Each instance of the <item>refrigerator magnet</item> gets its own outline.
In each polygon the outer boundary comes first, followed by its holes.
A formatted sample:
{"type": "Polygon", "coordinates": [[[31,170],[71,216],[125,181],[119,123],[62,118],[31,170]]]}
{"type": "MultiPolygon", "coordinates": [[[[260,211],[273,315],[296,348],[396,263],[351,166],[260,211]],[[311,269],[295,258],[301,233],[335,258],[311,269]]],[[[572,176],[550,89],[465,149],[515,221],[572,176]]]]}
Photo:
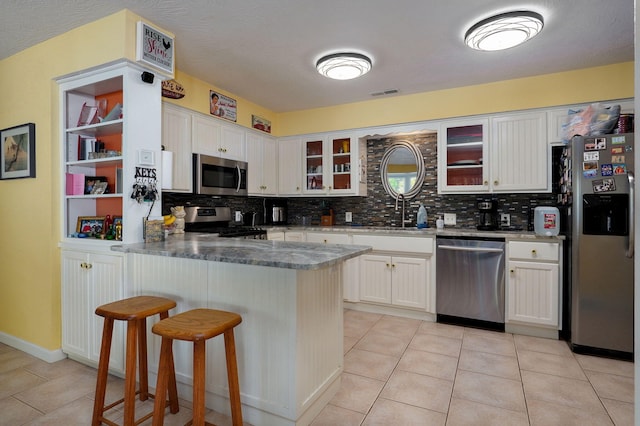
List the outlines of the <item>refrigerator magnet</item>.
{"type": "Polygon", "coordinates": [[[625,152],[632,152],[633,150],[633,146],[631,145],[626,145],[625,148],[625,152]]]}
{"type": "Polygon", "coordinates": [[[612,163],[625,163],[625,156],[623,155],[612,155],[611,160],[612,163]]]}
{"type": "Polygon", "coordinates": [[[584,161],[583,164],[583,170],[585,171],[589,170],[593,170],[597,171],[598,169],[598,162],[596,161],[584,161]]]}
{"type": "Polygon", "coordinates": [[[595,152],[584,152],[583,155],[583,161],[587,162],[598,161],[599,159],[599,152],[597,151],[593,151],[595,152]]]}
{"type": "Polygon", "coordinates": [[[600,171],[602,176],[612,176],[613,174],[613,165],[611,164],[603,164],[601,165],[601,169],[600,171]]]}
{"type": "Polygon", "coordinates": [[[627,174],[626,168],[626,164],[613,164],[613,169],[614,175],[622,175],[627,174]]]}
{"type": "Polygon", "coordinates": [[[598,150],[602,150],[606,149],[606,138],[604,137],[598,137],[600,138],[595,138],[595,149],[598,150]]]}
{"type": "Polygon", "coordinates": [[[592,181],[592,187],[594,193],[605,192],[615,191],[616,187],[615,186],[615,180],[612,178],[601,179],[592,181]]]}
{"type": "Polygon", "coordinates": [[[611,154],[614,155],[619,154],[623,154],[624,150],[623,151],[623,147],[612,147],[611,150],[611,154]]]}
{"type": "Polygon", "coordinates": [[[613,136],[611,139],[611,143],[615,145],[616,144],[625,144],[626,142],[626,137],[624,136],[613,136]]]}
{"type": "Polygon", "coordinates": [[[593,178],[597,176],[597,169],[591,169],[589,170],[583,170],[583,176],[586,178],[593,178]]]}
{"type": "Polygon", "coordinates": [[[585,142],[584,147],[584,151],[593,151],[597,149],[595,139],[587,139],[585,142]]]}

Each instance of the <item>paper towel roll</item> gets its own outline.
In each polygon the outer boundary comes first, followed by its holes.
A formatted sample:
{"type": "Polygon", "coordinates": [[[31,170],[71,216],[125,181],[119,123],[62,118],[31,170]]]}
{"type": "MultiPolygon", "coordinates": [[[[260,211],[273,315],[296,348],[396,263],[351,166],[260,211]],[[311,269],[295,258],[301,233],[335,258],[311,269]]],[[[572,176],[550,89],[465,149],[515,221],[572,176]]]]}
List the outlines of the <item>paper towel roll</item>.
{"type": "Polygon", "coordinates": [[[172,189],[172,171],[173,157],[173,153],[169,151],[162,151],[162,170],[161,189],[172,189]]]}

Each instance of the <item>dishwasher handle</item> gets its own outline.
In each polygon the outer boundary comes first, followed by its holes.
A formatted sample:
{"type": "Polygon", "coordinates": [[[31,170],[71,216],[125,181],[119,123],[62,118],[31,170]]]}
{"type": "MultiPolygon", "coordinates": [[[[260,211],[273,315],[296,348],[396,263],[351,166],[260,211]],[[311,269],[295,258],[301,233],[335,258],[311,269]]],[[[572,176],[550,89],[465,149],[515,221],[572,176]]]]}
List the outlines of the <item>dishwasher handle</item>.
{"type": "Polygon", "coordinates": [[[436,247],[439,249],[457,251],[474,252],[503,253],[505,249],[499,248],[493,248],[471,247],[466,247],[447,245],[440,245],[436,247]]]}

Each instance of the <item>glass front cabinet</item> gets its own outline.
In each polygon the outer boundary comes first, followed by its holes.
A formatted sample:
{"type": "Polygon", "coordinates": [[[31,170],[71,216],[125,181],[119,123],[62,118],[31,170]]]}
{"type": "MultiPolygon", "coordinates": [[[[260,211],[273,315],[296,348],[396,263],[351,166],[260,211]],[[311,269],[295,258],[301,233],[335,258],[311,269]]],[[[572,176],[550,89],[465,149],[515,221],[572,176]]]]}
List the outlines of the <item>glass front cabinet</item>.
{"type": "Polygon", "coordinates": [[[457,121],[445,122],[441,124],[438,140],[439,172],[438,187],[440,192],[474,192],[487,191],[489,187],[487,162],[488,154],[488,119],[479,119],[471,121],[457,121]]]}
{"type": "MultiPolygon", "coordinates": [[[[307,137],[303,143],[303,161],[305,178],[304,189],[304,194],[333,195],[363,195],[363,190],[366,194],[366,182],[365,177],[360,175],[358,164],[366,164],[366,157],[359,157],[359,143],[357,139],[348,135],[317,135],[317,137],[307,137]]],[[[364,152],[360,153],[364,156],[364,152]]]]}

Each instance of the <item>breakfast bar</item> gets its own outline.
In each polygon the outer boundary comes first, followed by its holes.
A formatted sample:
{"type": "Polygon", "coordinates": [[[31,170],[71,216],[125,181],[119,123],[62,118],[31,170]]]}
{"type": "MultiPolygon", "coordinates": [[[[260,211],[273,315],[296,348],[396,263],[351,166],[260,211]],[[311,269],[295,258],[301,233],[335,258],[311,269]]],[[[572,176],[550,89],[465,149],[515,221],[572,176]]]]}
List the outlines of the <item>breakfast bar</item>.
{"type": "MultiPolygon", "coordinates": [[[[177,308],[169,315],[200,307],[206,307],[234,312],[242,315],[242,322],[236,329],[236,343],[243,417],[251,424],[270,425],[307,425],[337,392],[343,367],[343,299],[342,262],[370,251],[372,247],[364,246],[218,238],[207,234],[188,233],[180,235],[172,235],[163,242],[126,244],[111,247],[113,251],[124,252],[126,259],[126,280],[133,295],[145,294],[169,297],[177,302],[177,308]]],[[[207,407],[223,413],[228,413],[228,396],[223,343],[214,339],[207,347],[207,407]]],[[[183,342],[174,342],[174,350],[179,396],[190,399],[192,370],[191,347],[183,342]]],[[[149,362],[151,383],[155,383],[160,344],[159,338],[150,333],[149,362]]]]}

